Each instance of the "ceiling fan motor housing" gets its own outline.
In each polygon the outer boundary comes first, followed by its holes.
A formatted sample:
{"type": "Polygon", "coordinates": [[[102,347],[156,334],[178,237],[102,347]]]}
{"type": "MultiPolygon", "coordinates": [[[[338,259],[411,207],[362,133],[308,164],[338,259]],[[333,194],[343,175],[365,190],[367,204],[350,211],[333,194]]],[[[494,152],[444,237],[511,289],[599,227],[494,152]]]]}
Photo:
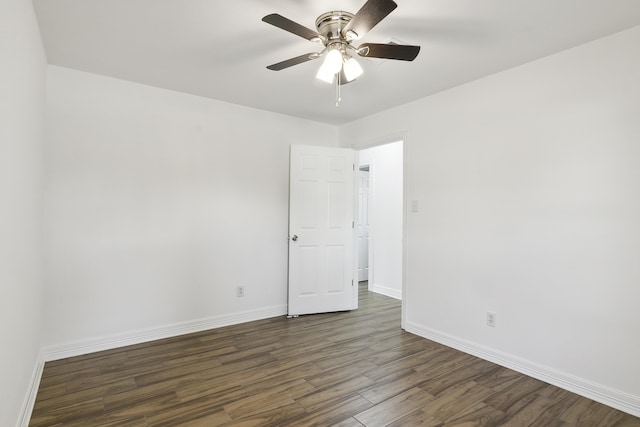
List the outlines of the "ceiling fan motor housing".
{"type": "Polygon", "coordinates": [[[326,37],[326,45],[334,41],[344,41],[344,38],[342,34],[342,30],[354,16],[353,14],[345,11],[334,11],[321,14],[316,21],[316,26],[318,33],[326,37]]]}

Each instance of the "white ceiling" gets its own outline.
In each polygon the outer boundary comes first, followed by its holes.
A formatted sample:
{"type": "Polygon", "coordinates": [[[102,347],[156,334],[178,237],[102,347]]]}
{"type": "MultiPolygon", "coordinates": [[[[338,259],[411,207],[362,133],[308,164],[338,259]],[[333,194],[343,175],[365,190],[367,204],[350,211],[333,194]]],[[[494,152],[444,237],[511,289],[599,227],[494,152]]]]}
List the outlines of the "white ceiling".
{"type": "Polygon", "coordinates": [[[331,10],[345,10],[355,14],[366,0],[246,0],[242,1],[198,0],[34,0],[48,62],[52,64],[327,123],[340,124],[450,88],[640,24],[640,0],[396,0],[399,7],[359,42],[387,42],[391,40],[423,47],[417,59],[411,62],[358,58],[366,73],[356,81],[342,87],[342,105],[335,107],[335,88],[314,78],[321,61],[312,61],[277,72],[268,70],[266,66],[305,53],[319,51],[321,46],[262,22],[261,18],[270,13],[278,13],[314,30],[316,16],[331,10]]]}

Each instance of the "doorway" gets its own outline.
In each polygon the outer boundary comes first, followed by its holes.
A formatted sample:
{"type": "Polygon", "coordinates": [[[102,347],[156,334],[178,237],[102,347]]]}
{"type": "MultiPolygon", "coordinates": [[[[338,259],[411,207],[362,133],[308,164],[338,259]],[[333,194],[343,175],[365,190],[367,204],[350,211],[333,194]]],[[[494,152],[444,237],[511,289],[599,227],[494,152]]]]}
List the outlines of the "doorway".
{"type": "Polygon", "coordinates": [[[368,280],[368,290],[402,300],[403,256],[404,190],[403,181],[404,149],[402,140],[360,149],[359,154],[359,182],[358,249],[358,281],[368,280]]]}

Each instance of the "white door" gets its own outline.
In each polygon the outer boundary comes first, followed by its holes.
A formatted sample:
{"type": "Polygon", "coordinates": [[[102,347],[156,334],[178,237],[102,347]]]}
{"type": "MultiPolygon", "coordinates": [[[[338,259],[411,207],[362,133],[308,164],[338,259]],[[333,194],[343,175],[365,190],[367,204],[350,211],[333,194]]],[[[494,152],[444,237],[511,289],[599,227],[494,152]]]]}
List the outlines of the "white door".
{"type": "Polygon", "coordinates": [[[354,210],[356,192],[355,152],[351,149],[292,145],[290,156],[289,264],[288,315],[293,316],[305,314],[350,310],[357,308],[357,286],[354,282],[355,266],[354,210]]]}
{"type": "Polygon", "coordinates": [[[358,281],[364,281],[368,280],[369,274],[369,211],[369,205],[368,201],[369,195],[369,171],[365,170],[360,170],[358,177],[359,184],[358,189],[359,196],[358,199],[358,208],[359,212],[357,224],[358,265],[358,281]]]}

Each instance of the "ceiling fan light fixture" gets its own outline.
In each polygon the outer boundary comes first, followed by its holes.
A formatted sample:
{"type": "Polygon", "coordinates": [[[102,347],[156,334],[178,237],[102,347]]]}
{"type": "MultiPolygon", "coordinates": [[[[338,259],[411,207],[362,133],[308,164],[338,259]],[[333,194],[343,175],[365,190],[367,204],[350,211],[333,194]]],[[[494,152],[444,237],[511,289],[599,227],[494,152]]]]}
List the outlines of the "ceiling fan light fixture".
{"type": "Polygon", "coordinates": [[[334,80],[335,74],[328,70],[323,66],[321,66],[318,71],[316,75],[316,78],[330,84],[332,84],[334,80]]]}
{"type": "Polygon", "coordinates": [[[363,70],[359,63],[353,58],[349,57],[344,61],[343,68],[346,80],[350,82],[361,76],[363,74],[363,70]]]}
{"type": "Polygon", "coordinates": [[[330,49],[327,54],[324,62],[322,67],[326,67],[328,71],[332,72],[334,74],[340,72],[341,68],[342,68],[343,58],[342,52],[338,49],[330,49]]]}
{"type": "Polygon", "coordinates": [[[342,63],[343,59],[341,51],[337,49],[330,49],[327,53],[325,59],[316,76],[319,79],[328,83],[333,83],[334,75],[342,70],[342,63]]]}

